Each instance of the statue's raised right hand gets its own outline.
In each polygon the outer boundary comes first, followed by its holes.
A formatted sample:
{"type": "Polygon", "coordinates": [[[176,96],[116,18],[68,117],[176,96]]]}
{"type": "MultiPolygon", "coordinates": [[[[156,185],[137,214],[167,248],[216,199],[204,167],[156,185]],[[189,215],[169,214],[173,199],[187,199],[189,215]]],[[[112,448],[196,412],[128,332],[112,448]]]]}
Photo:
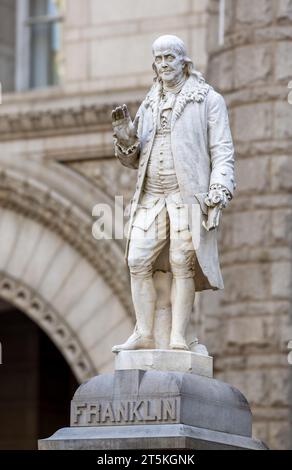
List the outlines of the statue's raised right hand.
{"type": "Polygon", "coordinates": [[[136,139],[137,128],[134,125],[131,119],[127,106],[125,104],[116,108],[112,111],[112,123],[115,136],[120,144],[126,147],[129,147],[135,143],[136,139]]]}

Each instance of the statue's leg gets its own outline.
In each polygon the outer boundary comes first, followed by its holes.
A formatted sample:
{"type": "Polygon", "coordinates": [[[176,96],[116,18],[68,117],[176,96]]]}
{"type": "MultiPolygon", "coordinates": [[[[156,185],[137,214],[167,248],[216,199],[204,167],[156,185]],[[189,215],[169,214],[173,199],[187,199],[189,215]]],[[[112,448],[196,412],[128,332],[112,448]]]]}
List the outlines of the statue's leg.
{"type": "Polygon", "coordinates": [[[172,310],[172,325],[170,339],[170,348],[188,350],[189,348],[186,339],[187,328],[189,324],[195,297],[194,268],[195,256],[195,252],[192,239],[192,235],[189,229],[189,217],[188,206],[184,204],[180,193],[174,195],[168,205],[168,209],[170,220],[170,246],[169,259],[173,276],[171,296],[172,310]]]}
{"type": "MultiPolygon", "coordinates": [[[[131,289],[133,302],[136,316],[136,326],[134,332],[124,344],[112,347],[113,352],[118,352],[122,350],[143,349],[150,349],[155,347],[153,332],[154,316],[156,304],[156,290],[154,286],[153,275],[153,266],[156,259],[168,240],[157,233],[157,220],[154,220],[155,235],[151,236],[151,230],[148,234],[139,227],[133,227],[132,234],[129,246],[128,262],[131,278],[131,289]]],[[[160,213],[159,221],[164,220],[160,213]]],[[[164,227],[160,226],[160,232],[164,227]]],[[[165,220],[167,215],[164,209],[165,213],[165,220]]]]}
{"type": "Polygon", "coordinates": [[[148,278],[146,274],[139,276],[135,273],[131,272],[131,286],[132,298],[136,315],[137,327],[139,333],[144,337],[153,339],[153,329],[154,313],[156,301],[156,292],[153,281],[152,272],[148,278]]]}
{"type": "Polygon", "coordinates": [[[171,328],[171,318],[172,314],[171,309],[171,298],[172,278],[172,274],[169,270],[168,272],[162,271],[156,271],[153,277],[157,297],[156,304],[154,319],[154,329],[155,349],[168,349],[169,345],[171,328]]]}
{"type": "Polygon", "coordinates": [[[170,348],[188,350],[189,348],[186,339],[186,333],[193,307],[195,298],[195,289],[193,267],[192,258],[193,260],[193,251],[190,251],[170,250],[170,261],[172,268],[173,276],[173,280],[171,296],[172,308],[172,324],[170,342],[170,348]]]}

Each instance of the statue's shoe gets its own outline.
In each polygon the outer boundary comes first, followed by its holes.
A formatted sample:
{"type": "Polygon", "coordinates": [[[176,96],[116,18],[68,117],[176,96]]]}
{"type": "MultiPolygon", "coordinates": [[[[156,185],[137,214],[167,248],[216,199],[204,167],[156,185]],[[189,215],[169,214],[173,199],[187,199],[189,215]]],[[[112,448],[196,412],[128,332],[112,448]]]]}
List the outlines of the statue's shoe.
{"type": "Polygon", "coordinates": [[[144,349],[154,349],[155,345],[153,337],[146,337],[135,331],[128,339],[124,344],[118,345],[113,346],[112,351],[113,353],[117,353],[121,351],[131,350],[144,349]]]}
{"type": "Polygon", "coordinates": [[[186,342],[184,338],[180,336],[176,337],[171,338],[169,347],[171,348],[169,349],[184,350],[189,351],[189,347],[186,342]]]}

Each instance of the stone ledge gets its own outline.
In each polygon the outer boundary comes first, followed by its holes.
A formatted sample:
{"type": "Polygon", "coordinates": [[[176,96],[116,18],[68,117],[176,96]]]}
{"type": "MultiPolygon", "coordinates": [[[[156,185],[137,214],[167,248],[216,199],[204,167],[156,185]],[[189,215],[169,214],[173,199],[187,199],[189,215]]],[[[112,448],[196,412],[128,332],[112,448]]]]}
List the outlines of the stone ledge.
{"type": "Polygon", "coordinates": [[[94,428],[90,427],[74,428],[65,428],[61,429],[48,439],[39,440],[38,445],[39,450],[107,450],[111,449],[120,450],[145,449],[182,449],[205,450],[267,450],[267,448],[262,442],[246,437],[208,430],[200,428],[178,424],[170,425],[138,425],[124,426],[121,428],[115,426],[94,428]]]}
{"type": "MultiPolygon", "coordinates": [[[[75,135],[77,131],[82,133],[89,132],[96,132],[98,126],[102,126],[102,130],[111,130],[111,124],[110,119],[111,111],[116,104],[116,102],[108,104],[102,104],[82,105],[74,107],[36,110],[32,110],[15,113],[5,114],[0,113],[0,140],[2,141],[15,139],[53,136],[62,135],[75,135]]],[[[133,116],[138,108],[139,102],[131,100],[128,106],[130,112],[133,116]]]]}
{"type": "Polygon", "coordinates": [[[155,371],[167,371],[189,373],[212,378],[213,376],[213,358],[209,356],[204,355],[188,351],[168,350],[134,350],[130,351],[121,351],[116,355],[115,364],[115,370],[142,370],[146,371],[150,370],[155,371]]]}

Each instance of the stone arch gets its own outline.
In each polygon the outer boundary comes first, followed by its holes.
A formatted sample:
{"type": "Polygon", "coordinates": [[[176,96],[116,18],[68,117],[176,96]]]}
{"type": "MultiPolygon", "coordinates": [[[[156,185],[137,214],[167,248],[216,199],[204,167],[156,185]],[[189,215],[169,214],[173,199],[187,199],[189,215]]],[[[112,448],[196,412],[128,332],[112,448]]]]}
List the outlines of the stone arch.
{"type": "Polygon", "coordinates": [[[49,336],[59,349],[69,364],[80,383],[95,374],[109,370],[112,366],[113,357],[110,346],[124,338],[132,327],[132,311],[127,272],[124,262],[122,245],[113,240],[97,242],[93,238],[91,232],[92,221],[91,212],[95,202],[105,202],[103,196],[80,177],[70,170],[54,163],[44,170],[34,162],[26,162],[25,172],[17,168],[1,167],[0,175],[0,296],[18,307],[37,323],[49,336]]]}

